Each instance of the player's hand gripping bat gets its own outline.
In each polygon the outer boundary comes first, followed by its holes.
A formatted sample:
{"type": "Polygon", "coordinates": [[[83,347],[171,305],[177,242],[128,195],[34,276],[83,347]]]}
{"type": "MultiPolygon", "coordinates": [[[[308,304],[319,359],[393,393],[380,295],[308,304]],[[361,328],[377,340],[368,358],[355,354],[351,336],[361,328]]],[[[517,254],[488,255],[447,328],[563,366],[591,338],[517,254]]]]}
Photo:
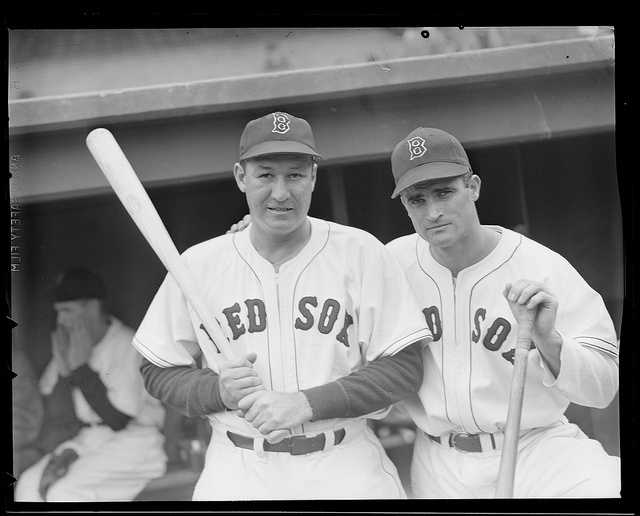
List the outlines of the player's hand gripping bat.
{"type": "Polygon", "coordinates": [[[212,346],[202,350],[207,362],[211,364],[221,361],[217,349],[227,361],[235,358],[235,354],[220,327],[218,322],[210,313],[188,272],[185,265],[153,204],[132,167],[111,132],[103,128],[98,128],[90,132],[86,139],[87,145],[95,160],[134,222],[178,285],[198,316],[217,350],[212,346]]]}
{"type": "Polygon", "coordinates": [[[536,309],[529,309],[524,305],[516,303],[509,303],[518,323],[518,330],[514,358],[514,367],[511,388],[500,467],[497,481],[496,498],[513,498],[513,491],[522,408],[527,367],[528,354],[532,344],[532,335],[533,323],[535,319],[536,309]]]}

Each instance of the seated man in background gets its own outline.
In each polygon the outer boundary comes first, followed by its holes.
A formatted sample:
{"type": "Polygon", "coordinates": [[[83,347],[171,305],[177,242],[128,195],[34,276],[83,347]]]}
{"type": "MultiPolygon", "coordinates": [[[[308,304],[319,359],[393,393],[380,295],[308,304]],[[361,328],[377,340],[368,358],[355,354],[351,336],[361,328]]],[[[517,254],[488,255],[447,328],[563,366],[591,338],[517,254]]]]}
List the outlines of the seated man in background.
{"type": "Polygon", "coordinates": [[[104,304],[106,289],[102,279],[84,267],[77,267],[62,273],[55,287],[53,306],[57,314],[57,325],[52,334],[52,358],[40,379],[40,391],[44,397],[45,411],[42,433],[31,446],[44,456],[19,476],[15,489],[15,501],[125,501],[134,499],[150,480],[162,476],[166,469],[164,438],[160,430],[164,421],[164,409],[160,403],[147,394],[139,372],[140,356],[131,344],[135,332],[107,312],[104,304]]]}

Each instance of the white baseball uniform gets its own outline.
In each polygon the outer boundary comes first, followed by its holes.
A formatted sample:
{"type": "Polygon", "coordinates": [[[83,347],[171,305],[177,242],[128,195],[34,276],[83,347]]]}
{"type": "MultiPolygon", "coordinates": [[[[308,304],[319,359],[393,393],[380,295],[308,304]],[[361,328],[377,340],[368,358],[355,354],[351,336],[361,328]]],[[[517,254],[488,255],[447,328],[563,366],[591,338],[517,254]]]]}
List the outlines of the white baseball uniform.
{"type": "MultiPolygon", "coordinates": [[[[250,231],[220,236],[192,247],[182,255],[201,292],[238,356],[250,352],[258,353],[255,368],[267,389],[288,393],[328,383],[358,370],[376,358],[391,355],[417,340],[430,338],[430,334],[401,269],[378,240],[364,231],[309,217],[312,227],[310,240],[297,255],[280,266],[279,273],[256,250],[250,241],[250,231]]],[[[233,411],[211,413],[212,438],[208,449],[205,466],[194,492],[194,500],[218,499],[373,498],[404,497],[404,492],[395,467],[366,422],[366,417],[383,417],[387,411],[354,419],[332,419],[306,423],[294,429],[294,434],[325,434],[328,440],[323,451],[302,455],[262,451],[262,437],[257,430],[233,411]],[[227,431],[254,438],[254,450],[236,447],[227,436],[227,431]],[[334,430],[346,428],[346,438],[332,449],[334,430]]],[[[187,303],[175,281],[168,275],[155,297],[134,339],[134,345],[152,362],[161,367],[193,364],[199,347],[212,345],[197,316],[187,303]]],[[[217,372],[217,364],[206,364],[217,372]]]]}
{"type": "MultiPolygon", "coordinates": [[[[93,410],[79,388],[74,387],[72,391],[75,412],[79,420],[87,425],[75,437],[60,444],[53,453],[59,453],[62,449],[73,448],[80,456],[70,467],[67,473],[50,487],[45,501],[132,501],[151,479],[162,476],[166,469],[166,455],[164,449],[164,437],[160,430],[164,421],[164,407],[146,392],[139,370],[141,357],[131,344],[135,332],[113,316],[107,332],[100,342],[93,347],[88,364],[91,369],[99,374],[100,379],[105,386],[109,401],[116,409],[132,418],[124,429],[117,431],[102,423],[101,417],[93,410]]],[[[15,492],[15,501],[42,501],[38,489],[42,473],[52,454],[47,454],[19,477],[15,492]]],[[[40,388],[43,395],[49,395],[60,378],[56,364],[52,359],[46,368],[40,380],[40,388]]]]}
{"type": "MultiPolygon", "coordinates": [[[[563,338],[560,374],[555,378],[534,346],[529,354],[514,491],[514,497],[619,496],[620,484],[619,458],[607,456],[599,442],[589,439],[563,415],[570,402],[604,409],[611,402],[618,388],[618,347],[614,326],[601,298],[563,257],[540,244],[510,230],[496,226],[488,226],[502,235],[497,247],[483,260],[463,270],[454,278],[449,270],[434,259],[427,243],[416,234],[400,237],[386,245],[401,264],[435,339],[423,351],[425,371],[423,383],[418,395],[399,402],[419,427],[412,464],[412,488],[416,497],[494,497],[511,384],[517,324],[502,292],[506,284],[529,278],[547,285],[559,300],[556,328],[563,338]],[[483,452],[465,454],[449,444],[457,431],[477,435],[483,452]]],[[[465,435],[456,437],[456,442],[465,440],[465,435]]]]}

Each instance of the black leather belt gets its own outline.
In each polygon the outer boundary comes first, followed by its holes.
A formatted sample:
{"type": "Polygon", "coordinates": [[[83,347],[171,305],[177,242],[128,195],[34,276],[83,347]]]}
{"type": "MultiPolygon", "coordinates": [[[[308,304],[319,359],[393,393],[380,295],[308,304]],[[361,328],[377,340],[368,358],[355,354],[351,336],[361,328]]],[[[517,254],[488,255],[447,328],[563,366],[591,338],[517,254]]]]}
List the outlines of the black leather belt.
{"type": "MultiPolygon", "coordinates": [[[[264,451],[288,453],[292,455],[302,455],[323,450],[326,442],[326,436],[322,433],[312,437],[308,437],[304,435],[294,435],[274,444],[264,441],[263,446],[264,451]]],[[[237,434],[227,430],[227,435],[232,442],[238,447],[254,450],[254,438],[237,434]]],[[[340,444],[346,435],[346,429],[342,428],[334,431],[335,437],[335,445],[340,444]]]]}
{"type": "MultiPolygon", "coordinates": [[[[464,432],[454,432],[449,434],[448,442],[450,447],[456,448],[458,450],[464,452],[482,452],[483,450],[479,434],[471,434],[464,432]]],[[[426,434],[430,440],[437,443],[441,443],[441,438],[439,437],[426,434]]],[[[493,446],[493,449],[497,449],[495,440],[492,434],[488,434],[491,438],[491,442],[493,446]]]]}

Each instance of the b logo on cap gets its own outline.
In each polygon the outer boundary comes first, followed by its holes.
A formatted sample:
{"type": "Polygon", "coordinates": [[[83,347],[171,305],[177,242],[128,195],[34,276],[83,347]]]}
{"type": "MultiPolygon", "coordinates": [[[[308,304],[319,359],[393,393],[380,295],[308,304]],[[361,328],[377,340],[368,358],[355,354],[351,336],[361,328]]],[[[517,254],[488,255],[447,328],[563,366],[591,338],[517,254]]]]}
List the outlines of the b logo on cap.
{"type": "Polygon", "coordinates": [[[409,146],[410,154],[410,161],[414,159],[418,158],[424,155],[427,150],[425,146],[425,141],[421,136],[416,136],[407,140],[409,146]]]}
{"type": "Polygon", "coordinates": [[[286,134],[290,129],[290,119],[286,115],[273,113],[274,121],[274,127],[272,131],[273,133],[286,134]]]}

